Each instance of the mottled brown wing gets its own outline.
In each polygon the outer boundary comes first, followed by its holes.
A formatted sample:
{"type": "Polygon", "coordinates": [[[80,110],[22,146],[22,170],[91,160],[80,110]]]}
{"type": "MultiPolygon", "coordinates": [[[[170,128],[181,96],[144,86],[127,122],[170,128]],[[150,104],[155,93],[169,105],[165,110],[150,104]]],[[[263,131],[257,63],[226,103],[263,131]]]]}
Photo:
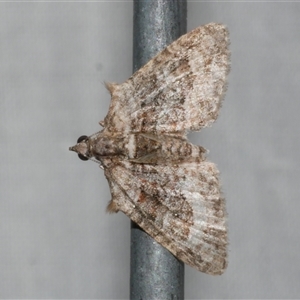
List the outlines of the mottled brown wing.
{"type": "Polygon", "coordinates": [[[188,162],[177,165],[158,165],[136,164],[129,162],[121,162],[116,160],[109,165],[104,161],[105,174],[111,187],[112,199],[108,207],[108,211],[122,211],[158,242],[185,263],[203,272],[214,275],[222,274],[227,265],[227,232],[225,202],[221,194],[216,166],[210,162],[204,161],[200,163],[188,162]]]}
{"type": "Polygon", "coordinates": [[[191,130],[198,130],[209,125],[217,118],[221,102],[226,89],[226,77],[229,71],[229,53],[228,46],[229,42],[228,31],[224,25],[212,23],[197,28],[179,38],[150,61],[122,84],[106,84],[112,96],[110,107],[104,122],[105,129],[112,132],[145,132],[166,133],[185,132],[191,130]]]}

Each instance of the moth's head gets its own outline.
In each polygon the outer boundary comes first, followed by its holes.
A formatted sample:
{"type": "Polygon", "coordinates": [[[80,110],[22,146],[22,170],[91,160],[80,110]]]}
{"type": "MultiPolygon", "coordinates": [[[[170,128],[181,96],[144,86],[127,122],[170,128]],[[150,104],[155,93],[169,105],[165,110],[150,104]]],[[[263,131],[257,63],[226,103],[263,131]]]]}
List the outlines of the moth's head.
{"type": "Polygon", "coordinates": [[[89,148],[89,138],[86,136],[82,136],[78,138],[77,143],[77,144],[71,147],[69,147],[69,150],[72,151],[76,152],[78,155],[78,156],[80,159],[85,161],[90,159],[89,148]]]}

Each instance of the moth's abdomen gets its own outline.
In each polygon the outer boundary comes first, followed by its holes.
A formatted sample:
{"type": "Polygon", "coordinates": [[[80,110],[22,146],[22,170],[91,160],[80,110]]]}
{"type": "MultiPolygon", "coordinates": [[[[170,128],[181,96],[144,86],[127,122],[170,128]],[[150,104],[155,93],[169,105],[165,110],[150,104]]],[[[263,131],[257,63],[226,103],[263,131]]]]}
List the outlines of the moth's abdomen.
{"type": "Polygon", "coordinates": [[[171,136],[164,135],[144,134],[135,134],[127,141],[129,141],[126,147],[128,148],[128,156],[133,162],[140,163],[146,163],[151,164],[164,163],[168,164],[169,162],[173,163],[185,161],[190,159],[199,161],[204,160],[205,149],[199,146],[195,146],[184,139],[171,136]]]}
{"type": "Polygon", "coordinates": [[[162,145],[162,149],[161,149],[163,157],[169,158],[173,161],[177,161],[175,160],[181,161],[190,158],[198,158],[202,160],[205,158],[204,155],[206,151],[203,147],[194,145],[188,142],[186,142],[176,138],[168,137],[162,145]]]}

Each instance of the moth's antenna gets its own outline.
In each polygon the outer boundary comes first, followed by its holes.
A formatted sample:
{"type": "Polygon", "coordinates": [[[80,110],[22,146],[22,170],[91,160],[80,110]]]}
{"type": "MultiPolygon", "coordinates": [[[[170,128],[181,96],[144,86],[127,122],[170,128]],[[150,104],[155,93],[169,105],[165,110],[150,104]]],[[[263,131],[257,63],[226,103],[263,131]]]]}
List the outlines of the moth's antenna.
{"type": "MultiPolygon", "coordinates": [[[[131,231],[131,270],[130,277],[130,299],[184,299],[184,264],[177,259],[167,250],[147,234],[138,226],[132,222],[131,231]]],[[[180,36],[186,32],[187,6],[186,0],[157,0],[153,1],[134,1],[134,5],[133,70],[135,72],[163,49],[180,36]]]]}
{"type": "Polygon", "coordinates": [[[99,134],[102,130],[101,130],[99,131],[98,131],[89,136],[88,138],[91,138],[99,134]]]}
{"type": "Polygon", "coordinates": [[[87,159],[98,164],[100,168],[104,169],[103,168],[102,163],[96,159],[94,158],[89,158],[87,159]]]}

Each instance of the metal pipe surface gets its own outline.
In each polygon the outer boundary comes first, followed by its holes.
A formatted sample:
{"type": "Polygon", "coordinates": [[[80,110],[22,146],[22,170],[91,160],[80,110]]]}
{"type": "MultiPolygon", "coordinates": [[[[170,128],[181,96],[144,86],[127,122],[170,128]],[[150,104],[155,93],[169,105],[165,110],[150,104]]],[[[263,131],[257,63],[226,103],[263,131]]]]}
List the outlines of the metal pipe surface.
{"type": "Polygon", "coordinates": [[[144,65],[153,57],[171,43],[182,35],[186,33],[187,27],[187,5],[186,1],[174,0],[134,0],[134,14],[133,43],[133,70],[134,72],[144,65]]]}
{"type": "MultiPolygon", "coordinates": [[[[184,299],[184,264],[172,255],[169,251],[159,244],[147,234],[138,226],[132,222],[131,231],[131,254],[130,287],[130,299],[146,300],[155,299],[184,299]]],[[[186,21],[187,5],[186,1],[174,0],[134,0],[134,20],[133,43],[133,71],[137,70],[149,61],[154,56],[179,37],[186,32],[186,21]]]]}

